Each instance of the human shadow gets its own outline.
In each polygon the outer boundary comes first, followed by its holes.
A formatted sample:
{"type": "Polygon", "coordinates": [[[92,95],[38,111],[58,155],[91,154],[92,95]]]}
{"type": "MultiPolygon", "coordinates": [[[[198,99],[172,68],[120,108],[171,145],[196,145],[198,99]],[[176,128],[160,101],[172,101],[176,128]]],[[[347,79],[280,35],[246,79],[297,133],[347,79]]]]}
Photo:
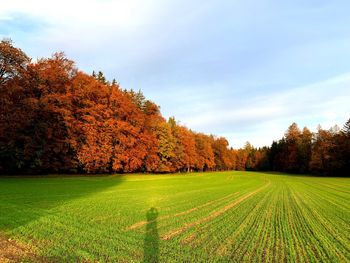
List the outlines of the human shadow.
{"type": "Polygon", "coordinates": [[[157,227],[157,223],[158,211],[156,208],[152,207],[147,211],[146,216],[147,220],[146,231],[144,242],[144,255],[143,262],[146,263],[155,263],[159,262],[159,236],[157,227]]]}

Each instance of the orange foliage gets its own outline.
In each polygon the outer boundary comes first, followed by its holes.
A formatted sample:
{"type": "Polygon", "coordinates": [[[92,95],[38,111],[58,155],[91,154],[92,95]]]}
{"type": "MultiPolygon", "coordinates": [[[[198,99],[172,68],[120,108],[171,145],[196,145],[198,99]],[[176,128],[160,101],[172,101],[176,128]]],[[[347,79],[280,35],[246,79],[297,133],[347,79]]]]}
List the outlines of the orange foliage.
{"type": "Polygon", "coordinates": [[[0,46],[0,173],[22,173],[75,172],[98,173],[127,172],[167,172],[190,171],[231,170],[265,170],[270,169],[293,172],[309,172],[335,174],[349,174],[349,140],[350,120],[341,131],[335,129],[327,131],[321,129],[314,135],[306,128],[301,132],[295,123],[290,126],[284,137],[278,142],[274,142],[270,148],[255,149],[248,142],[243,149],[235,150],[229,149],[227,140],[222,137],[216,137],[194,132],[178,124],[173,117],[166,121],[161,115],[158,106],[145,98],[142,93],[131,90],[121,90],[116,81],[109,83],[102,72],[90,75],[83,73],[76,68],[74,62],[66,58],[63,53],[56,53],[50,58],[41,59],[34,63],[19,49],[12,46],[12,41],[2,40],[0,46]]]}

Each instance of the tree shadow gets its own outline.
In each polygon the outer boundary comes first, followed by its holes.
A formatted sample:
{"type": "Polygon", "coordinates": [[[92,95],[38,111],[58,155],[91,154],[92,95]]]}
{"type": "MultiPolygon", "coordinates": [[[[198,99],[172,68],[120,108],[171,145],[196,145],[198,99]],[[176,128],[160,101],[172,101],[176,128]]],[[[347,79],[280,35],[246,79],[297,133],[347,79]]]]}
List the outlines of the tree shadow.
{"type": "Polygon", "coordinates": [[[59,176],[55,177],[28,177],[0,178],[0,232],[4,233],[8,233],[17,228],[25,225],[42,217],[51,214],[53,209],[77,199],[83,198],[98,193],[122,183],[124,179],[122,176],[97,176],[93,177],[89,176],[59,176]]]}
{"type": "Polygon", "coordinates": [[[152,207],[147,211],[146,216],[147,220],[146,231],[144,242],[144,257],[143,262],[146,263],[155,263],[159,262],[159,236],[157,227],[157,223],[158,211],[156,208],[152,207]]]}

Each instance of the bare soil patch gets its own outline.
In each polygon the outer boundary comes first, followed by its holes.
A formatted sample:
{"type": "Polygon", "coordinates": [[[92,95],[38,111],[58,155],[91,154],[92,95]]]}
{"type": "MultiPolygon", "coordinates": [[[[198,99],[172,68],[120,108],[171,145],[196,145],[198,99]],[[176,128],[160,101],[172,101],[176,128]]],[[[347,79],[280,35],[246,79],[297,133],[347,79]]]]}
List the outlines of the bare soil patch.
{"type": "Polygon", "coordinates": [[[4,235],[0,234],[0,262],[5,263],[29,262],[43,262],[45,261],[34,253],[33,248],[28,245],[24,244],[18,242],[5,237],[4,235]]]}

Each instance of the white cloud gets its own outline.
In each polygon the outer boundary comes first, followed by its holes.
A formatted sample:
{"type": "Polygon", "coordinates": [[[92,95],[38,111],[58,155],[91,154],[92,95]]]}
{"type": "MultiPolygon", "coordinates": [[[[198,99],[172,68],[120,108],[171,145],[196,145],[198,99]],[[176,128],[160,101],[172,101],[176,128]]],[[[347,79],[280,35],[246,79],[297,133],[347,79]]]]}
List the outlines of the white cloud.
{"type": "Polygon", "coordinates": [[[292,1],[272,4],[268,1],[218,1],[180,0],[176,1],[144,0],[63,0],[59,1],[27,0],[2,1],[0,11],[0,23],[5,27],[8,21],[10,36],[31,57],[48,56],[55,51],[64,50],[84,71],[102,70],[111,78],[117,78],[125,88],[142,89],[147,97],[160,104],[166,116],[174,116],[184,124],[198,131],[227,136],[232,146],[241,148],[247,140],[258,146],[269,145],[273,139],[279,139],[292,121],[296,121],[299,125],[315,129],[318,123],[327,128],[336,123],[342,125],[350,114],[350,74],[338,75],[342,71],[350,71],[347,47],[349,41],[347,27],[348,23],[347,4],[327,4],[327,8],[319,9],[319,4],[297,4],[292,1]],[[23,27],[19,33],[12,32],[11,20],[16,20],[19,15],[41,23],[39,29],[29,33],[24,32],[28,27],[23,27]],[[336,77],[305,86],[290,88],[301,83],[310,83],[332,75],[336,77]]]}
{"type": "Polygon", "coordinates": [[[142,1],[138,0],[132,0],[124,1],[120,0],[114,1],[103,1],[95,0],[83,1],[79,0],[75,1],[68,0],[54,1],[50,1],[34,0],[30,1],[22,0],[13,0],[9,1],[4,1],[1,5],[0,15],[8,15],[12,13],[20,13],[48,21],[49,23],[58,27],[64,25],[70,28],[85,26],[87,29],[92,26],[96,27],[109,25],[112,26],[117,26],[121,28],[125,27],[126,28],[143,24],[152,17],[155,5],[155,1],[149,0],[142,1]]]}
{"type": "Polygon", "coordinates": [[[246,141],[250,141],[254,145],[259,146],[270,145],[272,140],[276,140],[282,137],[285,131],[292,122],[297,122],[301,128],[307,126],[314,131],[319,124],[325,128],[329,128],[337,123],[341,127],[350,116],[350,72],[322,81],[308,85],[291,89],[255,97],[248,101],[236,105],[233,103],[229,107],[227,103],[218,104],[216,109],[212,108],[208,109],[203,108],[193,114],[189,108],[187,114],[178,116],[181,121],[196,130],[203,130],[207,132],[215,132],[228,138],[232,147],[242,147],[246,141]]]}

